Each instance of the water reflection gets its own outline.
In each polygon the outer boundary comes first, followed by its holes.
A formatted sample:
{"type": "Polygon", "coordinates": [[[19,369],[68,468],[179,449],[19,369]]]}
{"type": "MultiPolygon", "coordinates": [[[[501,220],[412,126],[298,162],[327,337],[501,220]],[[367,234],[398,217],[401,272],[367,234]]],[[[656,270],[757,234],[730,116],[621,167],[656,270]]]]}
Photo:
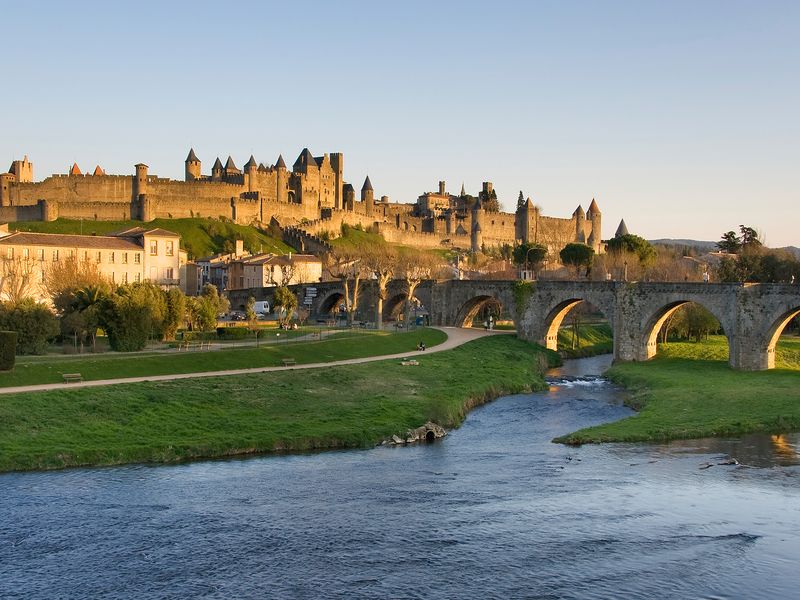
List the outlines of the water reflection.
{"type": "Polygon", "coordinates": [[[800,455],[797,448],[800,443],[800,433],[792,433],[772,435],[759,433],[745,435],[738,438],[706,438],[693,440],[675,441],[659,446],[671,453],[683,453],[717,455],[734,459],[742,466],[759,467],[764,468],[778,466],[793,466],[800,465],[800,455]]]}

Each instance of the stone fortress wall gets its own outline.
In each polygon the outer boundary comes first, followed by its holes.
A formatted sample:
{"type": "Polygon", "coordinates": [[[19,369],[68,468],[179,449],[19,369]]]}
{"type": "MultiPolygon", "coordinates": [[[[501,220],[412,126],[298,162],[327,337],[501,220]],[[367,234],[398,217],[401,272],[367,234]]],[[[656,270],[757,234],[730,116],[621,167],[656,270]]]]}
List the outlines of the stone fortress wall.
{"type": "Polygon", "coordinates": [[[8,173],[0,173],[0,221],[73,219],[102,220],[152,220],[156,218],[224,218],[240,224],[270,224],[301,229],[312,235],[338,235],[343,224],[356,225],[379,232],[390,242],[426,248],[452,247],[476,251],[523,242],[536,242],[546,245],[555,254],[569,242],[583,242],[601,251],[601,214],[594,199],[586,213],[579,205],[570,218],[544,217],[530,200],[520,202],[515,213],[487,210],[484,206],[493,196],[491,182],[485,182],[476,200],[462,192],[456,196],[446,192],[444,182],[439,182],[439,191],[422,194],[415,203],[391,203],[386,195],[376,199],[368,176],[357,199],[354,187],[343,179],[344,158],[340,152],[314,157],[308,149],[304,149],[289,172],[281,155],[271,166],[257,163],[253,156],[240,170],[229,156],[225,164],[217,157],[209,175],[203,175],[201,162],[192,149],[185,161],[185,181],[178,181],[151,175],[147,165],[136,164],[132,175],[107,175],[98,165],[93,174],[85,174],[74,164],[67,174],[52,175],[39,182],[33,181],[33,165],[27,158],[13,163],[8,173]]]}

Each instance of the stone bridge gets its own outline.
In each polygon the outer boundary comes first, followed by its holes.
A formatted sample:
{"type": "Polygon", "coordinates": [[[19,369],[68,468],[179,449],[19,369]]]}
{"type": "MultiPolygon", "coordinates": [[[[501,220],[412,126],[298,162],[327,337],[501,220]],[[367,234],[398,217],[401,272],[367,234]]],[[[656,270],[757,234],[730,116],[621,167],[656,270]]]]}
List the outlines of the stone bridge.
{"type": "MultiPolygon", "coordinates": [[[[590,303],[605,315],[612,327],[614,360],[623,361],[643,361],[654,357],[657,349],[657,336],[664,322],[683,304],[694,302],[706,308],[719,320],[729,345],[729,361],[732,367],[747,370],[773,369],[775,362],[775,345],[784,328],[800,311],[800,285],[774,284],[652,283],[545,281],[533,282],[522,307],[516,307],[513,281],[425,281],[414,295],[429,312],[432,325],[469,326],[479,311],[490,303],[500,306],[507,315],[515,321],[519,337],[556,349],[558,330],[568,312],[582,301],[590,303]]],[[[343,301],[344,291],[339,282],[292,286],[301,301],[309,294],[312,316],[329,315],[343,301]]],[[[373,280],[362,284],[357,319],[370,322],[376,321],[377,305],[377,286],[373,280]]],[[[406,298],[403,281],[393,281],[390,286],[390,295],[383,308],[384,321],[403,309],[406,298]]],[[[243,291],[243,299],[252,294],[258,299],[269,299],[270,288],[243,291]]],[[[232,307],[237,308],[236,296],[231,292],[232,307]]]]}

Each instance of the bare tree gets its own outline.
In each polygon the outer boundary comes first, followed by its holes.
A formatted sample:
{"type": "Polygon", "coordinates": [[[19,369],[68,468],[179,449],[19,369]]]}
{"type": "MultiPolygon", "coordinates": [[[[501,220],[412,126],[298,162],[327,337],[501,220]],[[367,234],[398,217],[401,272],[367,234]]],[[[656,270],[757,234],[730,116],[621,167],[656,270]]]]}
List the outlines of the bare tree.
{"type": "Polygon", "coordinates": [[[421,251],[410,251],[401,255],[398,261],[398,275],[403,278],[405,282],[406,300],[406,319],[407,321],[412,303],[414,300],[415,292],[420,283],[437,275],[442,266],[442,260],[432,253],[421,251]]]}
{"type": "Polygon", "coordinates": [[[80,261],[74,256],[62,261],[50,263],[44,271],[44,289],[50,297],[57,311],[63,313],[70,306],[74,294],[78,289],[92,287],[108,288],[108,281],[101,273],[96,263],[89,261],[80,261]]]}
{"type": "Polygon", "coordinates": [[[365,253],[364,258],[367,267],[371,272],[376,281],[378,288],[378,297],[376,321],[377,325],[377,329],[381,330],[383,326],[382,316],[384,303],[388,298],[388,285],[393,278],[398,267],[398,256],[394,248],[388,245],[384,245],[374,247],[365,253]]]}
{"type": "Polygon", "coordinates": [[[281,287],[289,286],[295,276],[297,270],[295,264],[288,258],[284,256],[277,257],[278,263],[277,265],[270,265],[270,280],[272,284],[281,287]],[[274,266],[278,266],[277,273],[274,266]]]}
{"type": "Polygon", "coordinates": [[[363,278],[370,276],[370,272],[363,258],[362,252],[351,249],[343,249],[328,253],[326,260],[326,269],[333,279],[341,280],[344,290],[344,299],[349,325],[353,325],[355,313],[358,307],[360,284],[363,278]]]}
{"type": "Polygon", "coordinates": [[[36,260],[28,257],[4,257],[0,266],[0,297],[5,299],[14,304],[33,296],[37,282],[36,260]]]}

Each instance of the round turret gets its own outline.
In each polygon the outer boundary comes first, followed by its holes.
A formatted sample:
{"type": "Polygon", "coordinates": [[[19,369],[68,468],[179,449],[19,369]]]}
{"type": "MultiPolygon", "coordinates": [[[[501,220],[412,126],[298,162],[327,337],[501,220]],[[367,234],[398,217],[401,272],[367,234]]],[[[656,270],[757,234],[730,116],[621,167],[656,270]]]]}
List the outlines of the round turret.
{"type": "Polygon", "coordinates": [[[135,166],[136,173],[134,179],[133,191],[134,199],[138,199],[142,194],[147,194],[148,188],[148,166],[144,164],[140,163],[135,166]]]}
{"type": "Polygon", "coordinates": [[[193,181],[201,178],[201,162],[192,148],[187,157],[185,163],[185,181],[193,181]]]}

